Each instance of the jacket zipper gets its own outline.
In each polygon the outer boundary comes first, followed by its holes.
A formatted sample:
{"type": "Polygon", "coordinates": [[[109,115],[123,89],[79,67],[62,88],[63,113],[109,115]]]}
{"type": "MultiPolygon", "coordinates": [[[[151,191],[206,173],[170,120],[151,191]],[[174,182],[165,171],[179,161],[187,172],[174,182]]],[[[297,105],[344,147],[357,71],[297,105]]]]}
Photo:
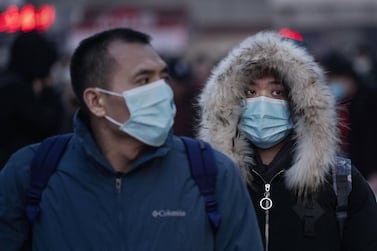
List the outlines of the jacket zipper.
{"type": "Polygon", "coordinates": [[[286,170],[282,170],[277,173],[271,178],[270,182],[266,182],[266,180],[257,172],[253,169],[252,170],[253,174],[254,173],[263,181],[264,185],[265,192],[264,193],[264,197],[260,200],[259,204],[262,209],[265,210],[265,251],[269,251],[269,209],[272,207],[273,203],[270,197],[270,195],[271,185],[274,179],[286,170]]]}
{"type": "MultiPolygon", "coordinates": [[[[117,175],[115,181],[115,189],[117,194],[117,198],[119,205],[117,206],[121,207],[120,199],[122,187],[122,175],[118,174],[117,175]]],[[[118,212],[118,216],[119,226],[120,230],[123,223],[123,217],[122,210],[119,209],[118,212]]],[[[122,241],[120,244],[120,250],[125,250],[124,246],[122,241]]]]}

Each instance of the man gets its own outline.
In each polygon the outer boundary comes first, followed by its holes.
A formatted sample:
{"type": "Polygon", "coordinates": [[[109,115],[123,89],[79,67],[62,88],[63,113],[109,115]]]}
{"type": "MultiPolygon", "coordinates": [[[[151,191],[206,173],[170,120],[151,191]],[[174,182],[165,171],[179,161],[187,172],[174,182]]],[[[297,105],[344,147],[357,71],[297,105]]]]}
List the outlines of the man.
{"type": "MultiPolygon", "coordinates": [[[[337,221],[337,198],[333,186],[332,174],[338,170],[337,164],[348,163],[347,159],[337,157],[339,143],[335,100],[324,80],[324,73],[305,48],[275,32],[261,32],[248,38],[230,52],[226,58],[222,60],[207,83],[200,98],[200,105],[202,110],[200,138],[204,139],[233,159],[240,168],[256,208],[260,228],[264,241],[266,251],[300,251],[377,250],[377,208],[373,194],[365,181],[356,169],[352,167],[352,190],[346,200],[349,210],[339,211],[343,215],[349,213],[342,228],[342,220],[337,221]]],[[[343,184],[347,188],[351,181],[349,175],[343,184]]]]}
{"type": "MultiPolygon", "coordinates": [[[[32,227],[32,250],[263,250],[254,211],[238,170],[230,160],[218,152],[214,152],[216,163],[218,167],[216,196],[222,221],[217,233],[213,234],[205,211],[203,199],[191,175],[186,151],[181,139],[172,135],[171,130],[175,112],[172,92],[165,81],[169,77],[166,65],[151,46],[147,35],[130,29],[120,28],[102,32],[83,40],[72,56],[71,75],[73,89],[82,107],[75,118],[74,134],[56,170],[43,193],[40,204],[41,212],[40,217],[32,227]]],[[[29,224],[24,215],[25,195],[29,185],[29,172],[30,164],[38,145],[33,145],[24,148],[13,155],[0,174],[0,246],[5,250],[19,250],[24,244],[29,234],[29,224]]]]}

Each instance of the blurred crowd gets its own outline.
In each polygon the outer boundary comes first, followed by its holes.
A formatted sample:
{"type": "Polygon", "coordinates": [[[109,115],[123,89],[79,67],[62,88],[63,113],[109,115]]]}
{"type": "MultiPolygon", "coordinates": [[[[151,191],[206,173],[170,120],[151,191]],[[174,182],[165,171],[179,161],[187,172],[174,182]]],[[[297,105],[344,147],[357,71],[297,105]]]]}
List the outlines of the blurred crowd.
{"type": "Polygon", "coordinates": [[[338,51],[334,50],[329,51],[320,57],[318,59],[326,71],[329,85],[336,98],[339,108],[338,110],[340,121],[339,127],[342,141],[340,142],[340,146],[343,153],[352,160],[355,165],[367,180],[377,195],[377,161],[374,155],[377,153],[377,148],[375,144],[377,141],[377,120],[376,116],[377,98],[376,58],[373,57],[373,53],[364,48],[357,51],[356,55],[346,55],[338,51]]]}
{"type": "MultiPolygon", "coordinates": [[[[0,127],[0,168],[4,165],[11,154],[20,147],[37,142],[46,137],[54,134],[72,131],[72,117],[78,106],[71,89],[69,71],[70,55],[63,54],[58,46],[44,34],[36,32],[21,33],[14,40],[10,49],[9,61],[0,74],[0,113],[2,120],[0,127]]],[[[342,122],[339,126],[343,140],[340,144],[344,154],[349,157],[369,182],[377,194],[377,160],[374,155],[377,151],[377,129],[377,120],[376,116],[377,106],[377,65],[376,48],[369,48],[365,46],[357,47],[352,55],[334,49],[317,56],[316,60],[323,66],[327,74],[328,82],[337,100],[339,107],[339,115],[342,122]]],[[[191,58],[165,56],[171,77],[170,84],[174,92],[177,111],[175,119],[174,131],[176,135],[196,136],[196,127],[200,111],[196,103],[196,99],[211,73],[212,68],[223,55],[214,58],[203,52],[191,58]]]]}

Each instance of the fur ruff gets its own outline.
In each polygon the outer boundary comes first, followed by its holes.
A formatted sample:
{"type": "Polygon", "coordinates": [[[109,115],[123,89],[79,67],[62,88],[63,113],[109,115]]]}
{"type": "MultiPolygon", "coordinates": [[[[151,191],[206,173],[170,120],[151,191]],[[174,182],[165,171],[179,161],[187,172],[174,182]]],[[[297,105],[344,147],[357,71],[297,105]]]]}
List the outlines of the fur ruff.
{"type": "Polygon", "coordinates": [[[338,148],[339,139],[337,125],[337,116],[334,98],[325,82],[325,76],[323,71],[306,50],[293,42],[283,38],[277,33],[268,31],[259,33],[246,39],[237,47],[232,50],[214,69],[200,96],[198,101],[202,111],[198,133],[198,137],[212,144],[214,148],[220,150],[237,163],[246,182],[250,183],[252,179],[250,171],[250,166],[254,161],[252,157],[253,153],[246,139],[238,129],[238,125],[242,111],[244,97],[243,90],[251,75],[258,71],[258,66],[268,67],[275,70],[281,74],[290,91],[289,100],[292,108],[291,112],[294,119],[296,142],[294,154],[294,164],[285,174],[285,181],[288,188],[302,195],[317,190],[320,185],[324,183],[326,176],[333,165],[338,148]]]}

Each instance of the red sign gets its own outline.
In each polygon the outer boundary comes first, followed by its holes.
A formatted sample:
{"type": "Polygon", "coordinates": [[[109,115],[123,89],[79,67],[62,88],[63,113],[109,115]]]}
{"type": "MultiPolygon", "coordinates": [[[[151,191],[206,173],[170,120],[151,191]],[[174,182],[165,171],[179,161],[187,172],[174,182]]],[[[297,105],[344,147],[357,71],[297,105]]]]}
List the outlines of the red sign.
{"type": "Polygon", "coordinates": [[[20,10],[17,6],[9,6],[4,12],[0,13],[0,32],[4,32],[13,33],[19,31],[27,32],[32,30],[45,31],[51,27],[55,20],[55,10],[53,6],[49,5],[44,5],[37,9],[31,4],[23,6],[20,10]]]}

